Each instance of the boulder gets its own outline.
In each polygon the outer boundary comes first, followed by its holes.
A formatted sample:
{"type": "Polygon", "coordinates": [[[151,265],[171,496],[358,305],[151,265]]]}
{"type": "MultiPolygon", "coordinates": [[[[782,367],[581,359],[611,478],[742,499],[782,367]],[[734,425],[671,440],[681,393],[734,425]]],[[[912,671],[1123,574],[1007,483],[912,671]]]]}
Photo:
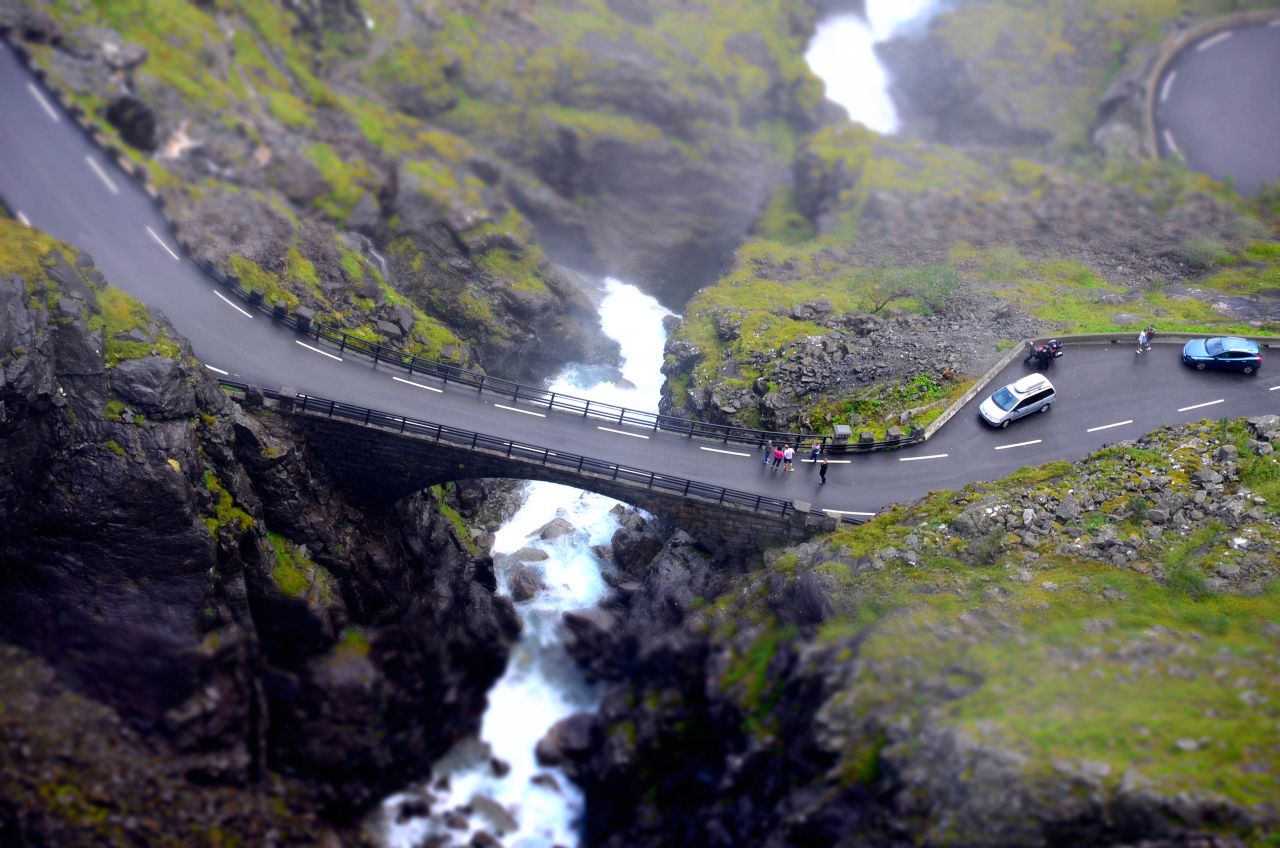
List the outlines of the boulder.
{"type": "Polygon", "coordinates": [[[512,559],[518,562],[538,562],[543,561],[549,558],[549,554],[544,550],[527,546],[521,548],[514,553],[510,555],[512,559]]]}
{"type": "Polygon", "coordinates": [[[557,517],[544,525],[535,532],[538,537],[543,540],[554,540],[570,534],[576,533],[577,529],[569,522],[563,518],[557,517]]]}
{"type": "Polygon", "coordinates": [[[611,540],[612,557],[619,567],[625,571],[634,574],[645,568],[663,546],[662,537],[655,533],[622,528],[615,532],[611,540]]]}
{"type": "Polygon", "coordinates": [[[510,595],[515,602],[520,603],[530,600],[546,588],[546,584],[534,570],[526,565],[520,564],[513,568],[509,579],[510,595]]]}
{"type": "Polygon", "coordinates": [[[545,766],[562,766],[568,768],[575,761],[580,761],[591,753],[594,737],[597,732],[596,718],[592,713],[579,712],[562,719],[552,726],[545,736],[540,739],[535,748],[535,756],[539,764],[545,766]]]}
{"type": "Polygon", "coordinates": [[[133,147],[148,153],[154,152],[157,145],[157,122],[155,114],[145,102],[131,95],[124,95],[110,102],[106,110],[106,118],[120,133],[121,138],[133,147]]]}
{"type": "Polygon", "coordinates": [[[110,375],[112,388],[120,397],[143,412],[147,417],[165,420],[194,415],[196,410],[195,397],[186,381],[187,375],[183,365],[179,361],[158,355],[120,361],[110,375]]]}

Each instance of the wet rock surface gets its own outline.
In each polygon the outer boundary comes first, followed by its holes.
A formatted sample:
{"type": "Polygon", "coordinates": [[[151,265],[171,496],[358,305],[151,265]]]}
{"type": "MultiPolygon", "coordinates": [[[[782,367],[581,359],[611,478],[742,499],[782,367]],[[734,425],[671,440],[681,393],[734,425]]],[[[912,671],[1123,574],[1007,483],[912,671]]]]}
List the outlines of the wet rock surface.
{"type": "MultiPolygon", "coordinates": [[[[105,285],[94,269],[64,248],[33,242],[29,250],[50,250],[51,274],[0,272],[0,374],[0,525],[0,636],[37,656],[100,712],[115,716],[145,745],[170,753],[165,766],[177,793],[190,791],[185,780],[235,788],[257,812],[267,782],[283,776],[301,806],[341,824],[417,774],[461,736],[477,730],[487,688],[500,675],[519,625],[509,602],[493,595],[489,557],[473,554],[431,496],[417,496],[380,515],[351,508],[308,453],[304,439],[275,416],[253,416],[225,398],[183,344],[130,359],[130,330],[105,338],[97,302],[105,285]],[[58,320],[35,304],[63,303],[58,320]]],[[[161,320],[146,336],[175,338],[161,320]]]]}

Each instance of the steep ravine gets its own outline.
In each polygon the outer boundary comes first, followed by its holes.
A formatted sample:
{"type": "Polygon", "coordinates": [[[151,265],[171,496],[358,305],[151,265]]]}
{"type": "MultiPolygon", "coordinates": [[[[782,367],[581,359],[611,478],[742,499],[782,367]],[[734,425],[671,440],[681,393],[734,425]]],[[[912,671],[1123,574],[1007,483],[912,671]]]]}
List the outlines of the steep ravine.
{"type": "MultiPolygon", "coordinates": [[[[597,706],[598,694],[565,650],[565,613],[587,615],[621,578],[610,545],[622,522],[632,526],[645,520],[609,497],[536,481],[523,486],[521,508],[497,530],[493,548],[500,591],[513,597],[524,628],[503,676],[491,690],[479,740],[466,740],[435,767],[431,779],[387,799],[381,814],[370,821],[367,829],[387,848],[414,848],[424,840],[441,848],[494,838],[525,848],[578,845],[584,812],[582,794],[548,756],[542,738],[568,716],[597,706]]],[[[600,310],[601,330],[619,343],[623,358],[620,374],[587,366],[570,366],[551,387],[556,391],[644,410],[656,407],[661,376],[656,367],[665,340],[664,321],[671,313],[633,286],[611,279],[604,282],[600,310]]]]}

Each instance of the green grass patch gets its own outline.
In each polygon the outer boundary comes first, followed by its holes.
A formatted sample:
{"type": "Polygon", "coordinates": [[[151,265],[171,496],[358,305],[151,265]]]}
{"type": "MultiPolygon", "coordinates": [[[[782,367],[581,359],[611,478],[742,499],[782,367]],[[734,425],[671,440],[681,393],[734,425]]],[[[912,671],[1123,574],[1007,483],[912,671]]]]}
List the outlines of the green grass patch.
{"type": "Polygon", "coordinates": [[[335,585],[332,576],[322,567],[313,562],[304,551],[280,535],[273,532],[267,532],[268,542],[274,557],[274,564],[271,571],[272,581],[283,594],[295,598],[305,598],[313,603],[322,604],[332,603],[335,597],[335,585]]]}
{"type": "Polygon", "coordinates": [[[315,201],[316,207],[335,222],[343,222],[363,195],[367,192],[372,180],[372,173],[364,160],[350,156],[342,156],[331,145],[318,141],[303,148],[303,155],[319,170],[331,191],[315,201]]]}
{"type": "Polygon", "coordinates": [[[213,471],[207,468],[204,473],[205,486],[212,496],[214,514],[203,519],[206,528],[215,539],[219,538],[223,532],[240,533],[248,530],[254,523],[253,517],[236,505],[233,498],[213,471]]]}
{"type": "Polygon", "coordinates": [[[237,277],[242,286],[248,290],[261,293],[265,301],[273,304],[279,301],[284,301],[290,309],[296,308],[301,302],[299,298],[281,284],[279,277],[246,258],[234,253],[228,260],[229,271],[237,277]]]}
{"type": "Polygon", "coordinates": [[[144,304],[122,290],[109,286],[96,292],[96,301],[103,321],[104,347],[104,359],[108,367],[113,367],[121,361],[155,355],[176,359],[181,353],[180,345],[168,335],[167,331],[158,327],[152,330],[153,324],[144,304]],[[152,341],[138,341],[119,337],[135,330],[152,337],[152,341]]]}

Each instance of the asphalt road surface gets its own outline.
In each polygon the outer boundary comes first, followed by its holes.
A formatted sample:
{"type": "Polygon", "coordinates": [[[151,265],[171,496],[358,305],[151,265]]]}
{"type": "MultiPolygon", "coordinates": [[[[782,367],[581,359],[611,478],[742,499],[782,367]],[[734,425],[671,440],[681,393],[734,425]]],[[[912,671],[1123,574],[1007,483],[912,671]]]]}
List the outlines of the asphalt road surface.
{"type": "Polygon", "coordinates": [[[1161,156],[1182,155],[1189,167],[1222,180],[1230,178],[1241,193],[1253,193],[1266,184],[1280,180],[1280,20],[1264,24],[1242,26],[1209,35],[1188,46],[1169,64],[1156,90],[1155,122],[1161,156]]]}
{"type": "MultiPolygon", "coordinates": [[[[562,450],[667,475],[769,496],[808,501],[816,507],[856,515],[869,515],[890,503],[979,480],[997,478],[1018,468],[1057,459],[1076,459],[1103,445],[1134,437],[1164,424],[1280,412],[1280,367],[1251,377],[1194,371],[1181,365],[1176,345],[1161,345],[1139,357],[1131,344],[1069,347],[1049,372],[1059,394],[1051,410],[996,431],[976,419],[977,398],[929,442],[903,451],[834,457],[826,486],[819,486],[815,466],[803,461],[791,475],[764,468],[758,448],[699,441],[512,402],[419,375],[411,376],[320,345],[222,297],[211,280],[177,252],[176,242],[152,201],[96,148],[22,66],[8,46],[0,45],[0,196],[19,218],[89,253],[107,279],[165,314],[190,342],[207,367],[241,381],[269,387],[288,386],[305,393],[475,431],[537,447],[562,450]]],[[[1028,372],[1018,360],[997,379],[993,388],[1028,372]]]]}

